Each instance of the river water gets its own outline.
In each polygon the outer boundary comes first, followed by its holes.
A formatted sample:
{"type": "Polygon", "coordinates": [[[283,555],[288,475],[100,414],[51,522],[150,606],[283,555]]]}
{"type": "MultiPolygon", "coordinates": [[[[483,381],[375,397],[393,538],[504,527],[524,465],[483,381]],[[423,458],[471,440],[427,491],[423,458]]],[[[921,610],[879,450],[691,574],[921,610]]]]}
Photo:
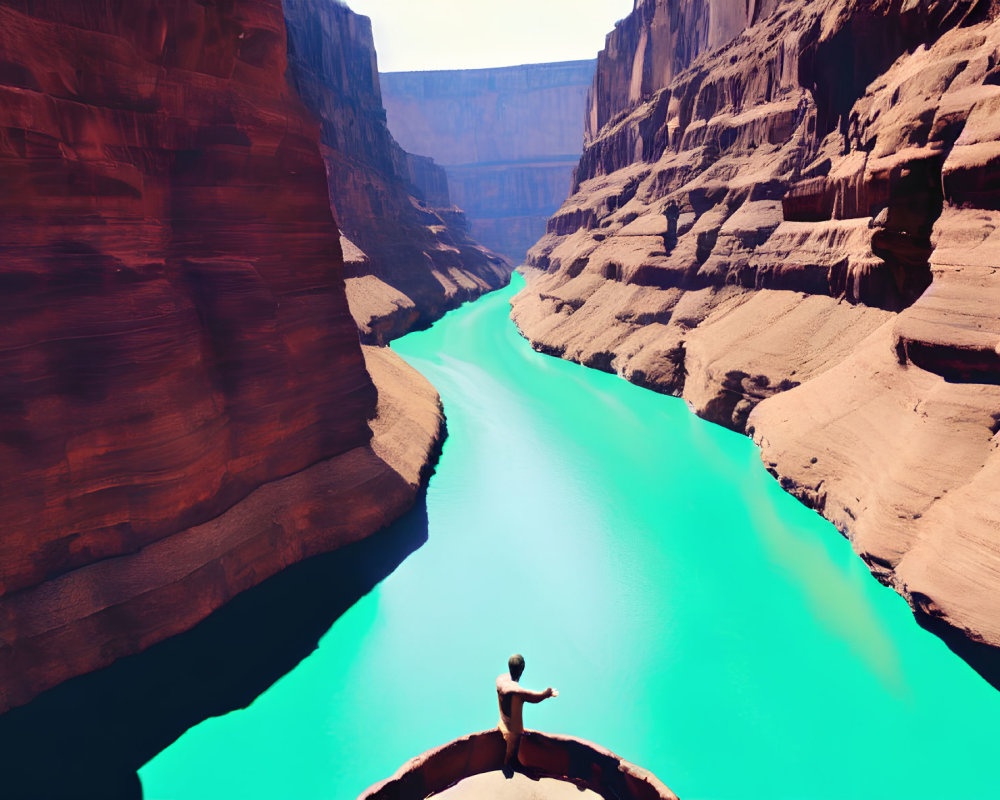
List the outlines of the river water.
{"type": "Polygon", "coordinates": [[[508,320],[508,300],[524,280],[515,275],[513,285],[450,314],[431,329],[400,339],[392,346],[435,384],[443,398],[450,433],[427,495],[429,541],[335,623],[315,652],[244,710],[209,720],[190,730],[140,771],[147,800],[352,798],[423,750],[497,723],[494,679],[515,650],[526,655],[525,686],[559,688],[561,696],[525,710],[527,726],[591,739],[654,772],[684,800],[1000,798],[996,761],[1000,695],[933,636],[919,629],[902,599],[877,583],[832,526],[780,490],[763,468],[750,440],[695,418],[682,402],[631,386],[622,379],[534,353],[508,320]]]}

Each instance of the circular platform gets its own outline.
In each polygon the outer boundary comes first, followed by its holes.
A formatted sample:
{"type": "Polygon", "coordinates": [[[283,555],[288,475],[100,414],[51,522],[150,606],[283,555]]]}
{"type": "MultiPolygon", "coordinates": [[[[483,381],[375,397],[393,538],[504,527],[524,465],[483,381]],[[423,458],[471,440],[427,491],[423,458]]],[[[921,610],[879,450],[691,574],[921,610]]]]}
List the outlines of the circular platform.
{"type": "Polygon", "coordinates": [[[438,794],[434,795],[435,800],[601,800],[600,795],[588,789],[582,789],[573,783],[556,778],[546,777],[534,779],[520,772],[496,770],[465,778],[438,794]]]}
{"type": "Polygon", "coordinates": [[[586,800],[594,796],[622,800],[677,800],[676,796],[650,772],[626,761],[599,745],[573,737],[527,731],[522,738],[518,756],[521,766],[517,774],[502,770],[505,747],[500,731],[494,729],[468,735],[426,752],[404,764],[392,777],[369,788],[357,800],[420,800],[438,794],[446,800],[530,798],[534,800],[586,800]]]}

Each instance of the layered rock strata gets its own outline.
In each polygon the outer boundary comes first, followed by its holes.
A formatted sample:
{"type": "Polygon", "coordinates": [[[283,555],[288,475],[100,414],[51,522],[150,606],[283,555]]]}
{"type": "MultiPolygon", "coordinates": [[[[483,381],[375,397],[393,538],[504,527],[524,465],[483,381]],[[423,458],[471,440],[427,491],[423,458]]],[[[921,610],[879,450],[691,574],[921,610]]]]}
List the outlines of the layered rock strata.
{"type": "Polygon", "coordinates": [[[635,10],[608,38],[591,95],[587,138],[573,194],[549,223],[546,235],[531,252],[527,289],[513,300],[513,318],[535,347],[685,398],[697,414],[755,437],[767,466],[788,490],[833,521],[877,576],[907,599],[921,623],[940,634],[996,684],[1000,679],[1000,509],[992,490],[1000,467],[1000,250],[996,238],[1000,32],[996,4],[972,1],[831,0],[750,3],[704,0],[673,3],[638,0],[635,10]]]}
{"type": "Polygon", "coordinates": [[[419,72],[383,73],[381,79],[384,103],[391,132],[407,150],[433,157],[446,170],[453,200],[467,212],[472,236],[517,264],[523,263],[527,252],[544,232],[546,221],[566,198],[582,145],[581,128],[588,89],[594,76],[594,60],[487,69],[419,72]]]}
{"type": "Polygon", "coordinates": [[[284,0],[289,50],[288,77],[306,104],[321,121],[323,156],[327,171],[331,202],[339,227],[363,256],[349,259],[345,273],[349,300],[364,342],[381,344],[416,327],[425,326],[453,307],[506,284],[511,268],[502,258],[470,240],[462,212],[450,203],[446,176],[430,159],[411,156],[396,143],[386,126],[370,20],[351,11],[346,5],[315,0],[284,0]]]}
{"type": "Polygon", "coordinates": [[[441,421],[431,388],[380,353],[366,368],[344,292],[339,235],[331,214],[317,125],[286,82],[285,22],[279,0],[256,0],[220,5],[195,0],[134,2],[126,10],[109,5],[53,2],[0,2],[0,508],[0,712],[28,701],[41,691],[189,628],[235,594],[301,558],[366,536],[413,503],[421,460],[430,452],[441,421]],[[422,408],[405,444],[384,411],[403,402],[422,408]],[[388,392],[379,399],[370,371],[388,392]]]}

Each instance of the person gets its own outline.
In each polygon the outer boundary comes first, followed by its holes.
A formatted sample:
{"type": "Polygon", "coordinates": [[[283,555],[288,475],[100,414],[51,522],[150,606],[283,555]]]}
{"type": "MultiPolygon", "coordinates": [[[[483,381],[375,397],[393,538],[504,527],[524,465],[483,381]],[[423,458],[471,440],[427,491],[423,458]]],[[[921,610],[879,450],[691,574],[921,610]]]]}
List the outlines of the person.
{"type": "Polygon", "coordinates": [[[496,686],[500,711],[500,720],[499,727],[506,744],[506,752],[504,762],[504,767],[512,767],[515,763],[521,736],[524,732],[522,710],[524,702],[537,703],[551,697],[557,697],[559,692],[551,687],[539,692],[530,691],[520,686],[518,682],[525,668],[523,655],[515,654],[508,661],[508,673],[497,677],[496,686]]]}

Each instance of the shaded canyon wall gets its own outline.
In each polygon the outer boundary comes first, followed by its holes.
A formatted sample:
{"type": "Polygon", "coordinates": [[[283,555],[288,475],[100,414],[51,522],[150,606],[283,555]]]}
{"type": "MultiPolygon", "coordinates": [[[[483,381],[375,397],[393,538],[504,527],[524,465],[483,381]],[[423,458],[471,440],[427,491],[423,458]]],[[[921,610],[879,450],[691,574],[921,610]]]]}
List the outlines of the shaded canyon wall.
{"type": "Polygon", "coordinates": [[[338,223],[349,244],[345,244],[347,295],[364,341],[381,344],[416,327],[425,326],[451,308],[507,283],[511,267],[500,257],[470,240],[463,212],[451,205],[445,173],[429,159],[410,156],[396,143],[386,126],[370,20],[339,4],[317,0],[283,0],[289,43],[289,79],[321,123],[322,154],[327,168],[332,206],[338,223]]]}
{"type": "Polygon", "coordinates": [[[339,233],[332,217],[318,126],[286,79],[286,28],[279,0],[211,4],[198,0],[142,0],[129,4],[1,1],[0,6],[0,501],[0,712],[25,703],[44,690],[188,629],[230,598],[300,559],[363,538],[409,507],[442,426],[436,395],[426,382],[381,352],[371,351],[367,368],[344,291],[339,233]]]}
{"type": "Polygon", "coordinates": [[[488,69],[391,73],[382,73],[382,89],[390,130],[408,151],[433,157],[447,172],[453,201],[466,211],[473,236],[517,265],[524,262],[527,251],[545,231],[545,223],[566,198],[582,145],[581,130],[587,94],[594,72],[593,60],[488,69]]]}
{"type": "Polygon", "coordinates": [[[634,12],[609,35],[589,100],[587,139],[572,195],[548,223],[547,233],[530,253],[527,288],[513,300],[513,318],[537,349],[611,372],[655,390],[684,397],[699,416],[754,436],[767,467],[790,492],[834,522],[878,578],[906,597],[918,619],[1000,686],[1000,499],[995,490],[1000,471],[1000,259],[997,178],[1000,161],[1000,29],[995,2],[831,0],[748,3],[725,0],[637,0],[634,12]]]}

